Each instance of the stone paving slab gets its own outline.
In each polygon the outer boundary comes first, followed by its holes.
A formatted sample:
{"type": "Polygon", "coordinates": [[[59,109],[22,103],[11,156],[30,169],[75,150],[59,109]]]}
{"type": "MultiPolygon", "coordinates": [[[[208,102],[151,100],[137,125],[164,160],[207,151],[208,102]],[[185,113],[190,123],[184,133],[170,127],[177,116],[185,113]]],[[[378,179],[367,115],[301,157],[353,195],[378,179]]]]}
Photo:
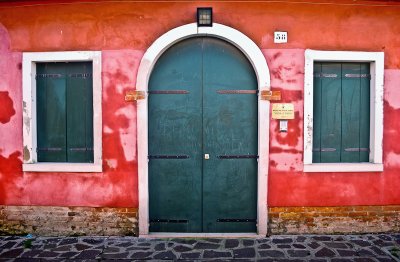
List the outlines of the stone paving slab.
{"type": "Polygon", "coordinates": [[[365,235],[307,235],[273,236],[265,238],[222,239],[218,238],[200,239],[182,239],[178,238],[168,239],[159,239],[128,237],[35,237],[30,240],[24,237],[14,236],[0,236],[0,261],[100,261],[282,261],[339,262],[354,261],[358,262],[379,261],[400,261],[400,234],[369,234],[365,235]]]}

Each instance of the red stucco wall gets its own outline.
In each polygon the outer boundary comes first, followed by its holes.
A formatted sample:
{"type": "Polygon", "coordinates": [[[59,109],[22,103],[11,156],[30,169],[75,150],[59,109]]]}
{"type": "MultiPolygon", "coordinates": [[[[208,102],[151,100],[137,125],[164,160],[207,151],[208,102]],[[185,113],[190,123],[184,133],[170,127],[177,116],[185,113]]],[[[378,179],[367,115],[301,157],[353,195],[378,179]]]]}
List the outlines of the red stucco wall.
{"type": "Polygon", "coordinates": [[[0,4],[0,198],[0,204],[13,205],[40,205],[138,207],[136,128],[136,105],[124,101],[124,92],[135,87],[137,69],[144,52],[160,35],[175,27],[194,22],[196,6],[213,6],[215,22],[235,28],[250,37],[262,50],[267,60],[271,76],[272,89],[282,91],[282,102],[294,103],[296,112],[294,120],[289,120],[289,133],[278,133],[277,120],[270,120],[270,166],[268,190],[268,205],[273,206],[383,205],[388,204],[400,204],[400,134],[400,26],[400,5],[394,1],[335,1],[336,4],[316,3],[205,2],[111,3],[104,2],[53,4],[46,2],[28,2],[0,4]],[[384,141],[384,173],[302,173],[304,51],[308,49],[331,50],[385,51],[384,141]],[[21,69],[22,51],[62,51],[66,50],[101,50],[103,62],[103,173],[22,173],[22,74],[21,69]],[[274,30],[288,31],[289,43],[280,45],[272,43],[274,30]]]}

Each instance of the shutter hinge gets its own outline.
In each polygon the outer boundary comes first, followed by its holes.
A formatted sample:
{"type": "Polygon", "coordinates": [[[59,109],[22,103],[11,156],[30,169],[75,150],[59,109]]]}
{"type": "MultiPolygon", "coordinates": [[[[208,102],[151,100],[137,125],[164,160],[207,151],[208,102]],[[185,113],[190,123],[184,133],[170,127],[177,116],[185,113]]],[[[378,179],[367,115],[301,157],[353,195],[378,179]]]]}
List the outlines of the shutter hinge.
{"type": "Polygon", "coordinates": [[[345,74],[345,77],[348,78],[364,78],[371,79],[371,75],[369,74],[345,74]]]}
{"type": "Polygon", "coordinates": [[[36,74],[35,77],[36,81],[39,78],[61,78],[65,77],[64,75],[60,74],[36,74]]]}
{"type": "Polygon", "coordinates": [[[127,91],[125,94],[125,101],[127,102],[131,102],[139,100],[145,99],[145,91],[140,91],[134,90],[136,91],[127,91]]]}
{"type": "Polygon", "coordinates": [[[337,78],[338,76],[337,74],[331,73],[314,73],[314,77],[319,78],[337,78]]]}

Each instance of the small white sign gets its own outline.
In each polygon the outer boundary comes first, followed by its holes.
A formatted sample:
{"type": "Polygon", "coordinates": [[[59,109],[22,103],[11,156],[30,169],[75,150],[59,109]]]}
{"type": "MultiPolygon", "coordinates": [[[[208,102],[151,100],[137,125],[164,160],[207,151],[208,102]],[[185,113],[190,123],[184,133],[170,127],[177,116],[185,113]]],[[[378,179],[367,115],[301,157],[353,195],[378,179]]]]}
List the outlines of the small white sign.
{"type": "Polygon", "coordinates": [[[274,43],[287,43],[288,38],[287,33],[288,32],[279,31],[275,31],[274,34],[274,43]]]}
{"type": "Polygon", "coordinates": [[[280,120],[279,122],[280,132],[287,132],[288,130],[288,120],[280,120]]]}

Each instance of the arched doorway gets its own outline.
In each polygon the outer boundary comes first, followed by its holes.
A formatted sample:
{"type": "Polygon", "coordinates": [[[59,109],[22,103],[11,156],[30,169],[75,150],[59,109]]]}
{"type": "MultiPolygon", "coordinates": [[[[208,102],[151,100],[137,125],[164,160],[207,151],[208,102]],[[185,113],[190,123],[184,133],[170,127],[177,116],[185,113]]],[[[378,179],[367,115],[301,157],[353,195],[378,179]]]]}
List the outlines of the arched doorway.
{"type": "MultiPolygon", "coordinates": [[[[147,50],[140,64],[137,81],[137,90],[148,91],[150,77],[156,63],[165,51],[175,44],[187,38],[210,36],[224,40],[239,49],[243,55],[247,58],[257,77],[256,84],[257,91],[269,90],[269,74],[267,65],[264,57],[258,47],[247,37],[238,31],[222,25],[216,24],[212,27],[208,28],[197,28],[196,24],[190,24],[172,30],[168,32],[155,41],[151,47],[147,50]]],[[[257,174],[256,177],[257,182],[256,197],[256,209],[257,233],[263,235],[267,233],[267,192],[269,125],[269,102],[260,100],[255,98],[258,103],[258,111],[256,116],[258,124],[258,135],[256,145],[258,152],[257,174]]],[[[138,149],[139,195],[139,234],[144,235],[149,233],[150,220],[149,215],[149,147],[149,131],[148,96],[146,99],[138,101],[138,116],[137,120],[138,128],[138,149]]],[[[233,217],[221,217],[213,220],[223,219],[227,224],[231,223],[230,219],[236,219],[233,217]]],[[[249,232],[254,230],[244,229],[239,231],[249,232]]],[[[219,232],[222,230],[212,229],[211,232],[219,232]]],[[[253,217],[242,218],[247,219],[254,221],[253,217]]],[[[228,229],[223,231],[232,232],[228,225],[228,229]]],[[[217,156],[223,156],[229,153],[223,153],[217,156]]],[[[174,222],[180,219],[170,219],[174,222]]],[[[165,230],[168,231],[182,231],[180,230],[165,230]]],[[[202,158],[206,157],[202,151],[202,158]]],[[[198,230],[189,230],[193,233],[198,230]]],[[[238,87],[238,89],[246,89],[244,88],[238,87]]]]}
{"type": "Polygon", "coordinates": [[[225,41],[212,37],[198,37],[186,39],[177,43],[164,52],[154,67],[149,82],[148,96],[149,116],[149,215],[151,232],[205,232],[209,233],[222,232],[256,232],[257,208],[257,160],[258,156],[257,139],[257,79],[250,63],[241,51],[225,41]]]}

